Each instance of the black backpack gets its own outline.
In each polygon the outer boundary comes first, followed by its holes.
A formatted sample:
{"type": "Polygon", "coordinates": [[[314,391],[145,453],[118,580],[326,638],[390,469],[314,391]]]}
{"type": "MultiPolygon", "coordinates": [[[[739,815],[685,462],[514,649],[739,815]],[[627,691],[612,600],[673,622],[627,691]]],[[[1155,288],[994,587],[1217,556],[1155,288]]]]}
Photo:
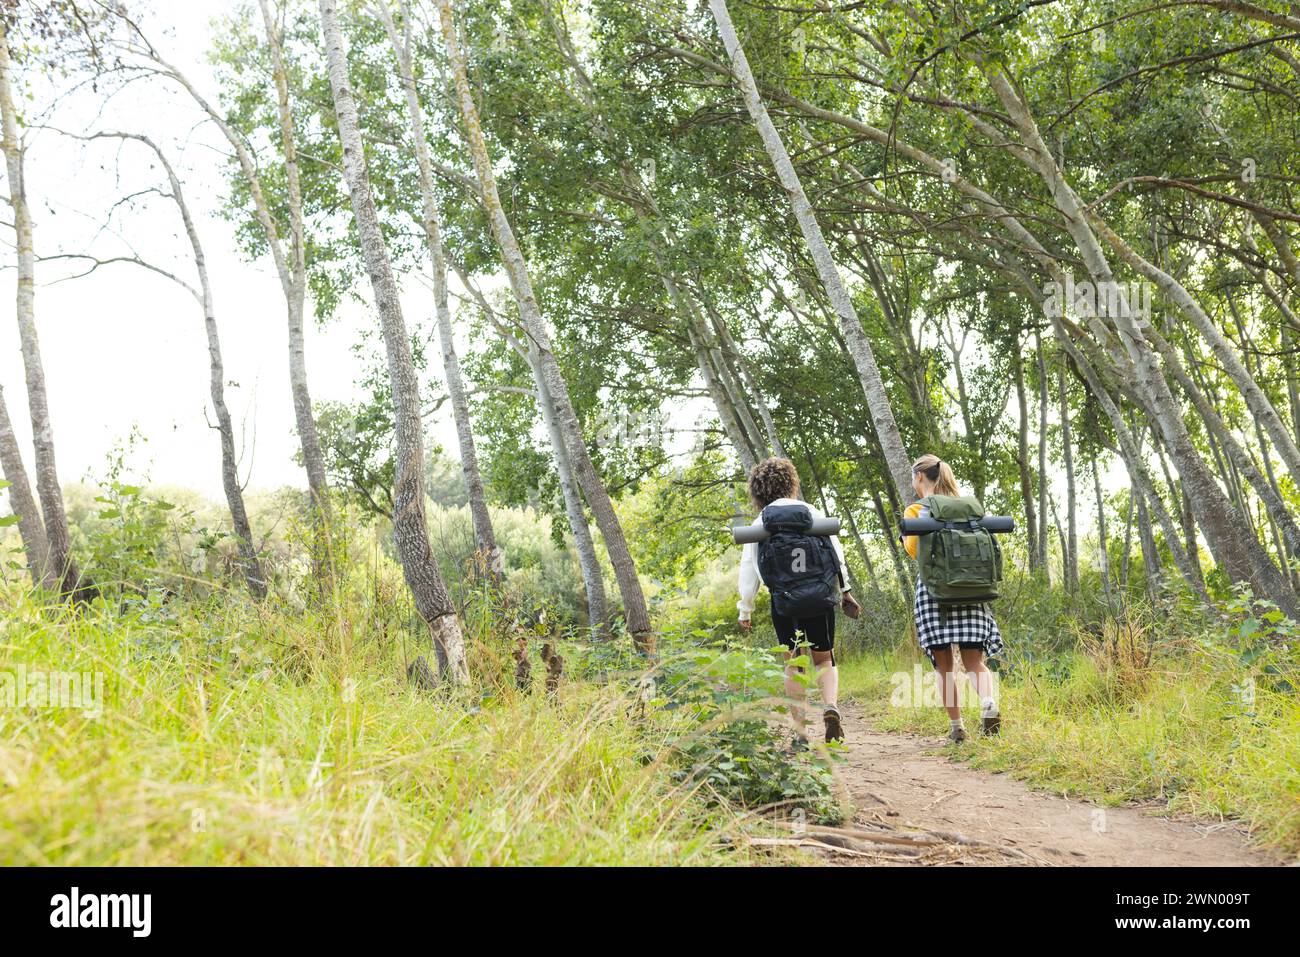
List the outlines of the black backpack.
{"type": "Polygon", "coordinates": [[[834,608],[840,601],[838,558],[828,536],[810,534],[812,515],[806,504],[768,505],[761,514],[761,521],[771,537],[757,544],[757,563],[761,578],[772,594],[772,612],[790,618],[803,618],[819,616],[834,608]]]}

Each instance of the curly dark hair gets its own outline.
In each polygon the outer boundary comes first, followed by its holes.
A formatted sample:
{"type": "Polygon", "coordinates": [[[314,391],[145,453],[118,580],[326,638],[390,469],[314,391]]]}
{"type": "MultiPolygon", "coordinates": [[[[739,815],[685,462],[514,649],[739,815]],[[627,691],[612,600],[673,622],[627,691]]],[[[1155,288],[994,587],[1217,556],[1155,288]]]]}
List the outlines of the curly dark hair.
{"type": "Polygon", "coordinates": [[[777,498],[799,498],[801,489],[799,477],[794,465],[788,458],[772,457],[759,462],[750,471],[748,482],[748,490],[751,502],[756,510],[761,510],[777,498]]]}

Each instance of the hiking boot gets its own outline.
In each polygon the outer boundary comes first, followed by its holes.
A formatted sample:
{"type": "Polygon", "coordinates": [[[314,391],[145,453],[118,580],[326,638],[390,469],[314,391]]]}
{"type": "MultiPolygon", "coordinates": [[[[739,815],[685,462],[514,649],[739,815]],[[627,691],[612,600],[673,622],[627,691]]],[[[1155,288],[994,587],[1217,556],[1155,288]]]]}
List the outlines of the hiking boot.
{"type": "Polygon", "coordinates": [[[841,716],[837,708],[829,706],[824,709],[825,743],[841,742],[845,739],[841,721],[841,716]]]}
{"type": "Polygon", "coordinates": [[[790,747],[791,752],[795,754],[809,750],[809,745],[807,737],[797,733],[792,736],[790,747]]]}
{"type": "Polygon", "coordinates": [[[1000,732],[1000,725],[1001,721],[999,713],[985,714],[981,720],[981,732],[985,735],[998,735],[1000,732]]]}
{"type": "Polygon", "coordinates": [[[953,744],[959,744],[963,743],[968,739],[964,728],[957,727],[951,730],[947,740],[953,744]]]}

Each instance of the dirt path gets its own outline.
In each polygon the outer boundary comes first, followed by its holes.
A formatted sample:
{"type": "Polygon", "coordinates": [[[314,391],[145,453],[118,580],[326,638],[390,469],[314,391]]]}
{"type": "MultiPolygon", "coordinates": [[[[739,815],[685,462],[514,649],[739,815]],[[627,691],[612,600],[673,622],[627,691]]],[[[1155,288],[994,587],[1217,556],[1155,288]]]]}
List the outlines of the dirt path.
{"type": "Polygon", "coordinates": [[[810,829],[807,846],[834,845],[820,848],[832,862],[843,864],[944,864],[1252,866],[1279,863],[1247,847],[1244,832],[1230,825],[1172,820],[1135,807],[1107,808],[1034,790],[1008,776],[974,769],[943,756],[940,738],[873,731],[856,709],[847,705],[844,715],[849,759],[837,769],[857,808],[853,824],[840,829],[810,829]]]}

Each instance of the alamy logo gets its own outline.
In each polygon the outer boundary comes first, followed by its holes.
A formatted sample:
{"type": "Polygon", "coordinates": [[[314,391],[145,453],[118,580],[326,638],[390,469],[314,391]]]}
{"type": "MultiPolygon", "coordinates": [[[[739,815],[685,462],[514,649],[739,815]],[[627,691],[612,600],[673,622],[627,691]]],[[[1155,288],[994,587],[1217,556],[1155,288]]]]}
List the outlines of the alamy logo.
{"type": "Polygon", "coordinates": [[[24,664],[19,664],[14,671],[0,671],[0,707],[15,708],[58,708],[82,710],[89,717],[95,717],[101,712],[104,699],[104,674],[100,672],[71,672],[28,669],[24,664]]]}
{"type": "Polygon", "coordinates": [[[1151,285],[1143,281],[1125,283],[1113,281],[1096,283],[1085,281],[1076,283],[1072,275],[1066,274],[1064,283],[1049,281],[1043,287],[1043,308],[1047,318],[1063,317],[1072,312],[1084,318],[1103,317],[1123,317],[1138,320],[1149,320],[1151,316],[1151,285]]]}
{"type": "Polygon", "coordinates": [[[807,557],[805,549],[797,547],[791,551],[792,559],[792,572],[797,573],[804,573],[807,569],[807,557]]]}
{"type": "Polygon", "coordinates": [[[151,930],[151,894],[81,894],[78,887],[73,886],[69,894],[56,894],[51,899],[50,926],[56,928],[131,928],[134,938],[149,937],[151,930]]]}

